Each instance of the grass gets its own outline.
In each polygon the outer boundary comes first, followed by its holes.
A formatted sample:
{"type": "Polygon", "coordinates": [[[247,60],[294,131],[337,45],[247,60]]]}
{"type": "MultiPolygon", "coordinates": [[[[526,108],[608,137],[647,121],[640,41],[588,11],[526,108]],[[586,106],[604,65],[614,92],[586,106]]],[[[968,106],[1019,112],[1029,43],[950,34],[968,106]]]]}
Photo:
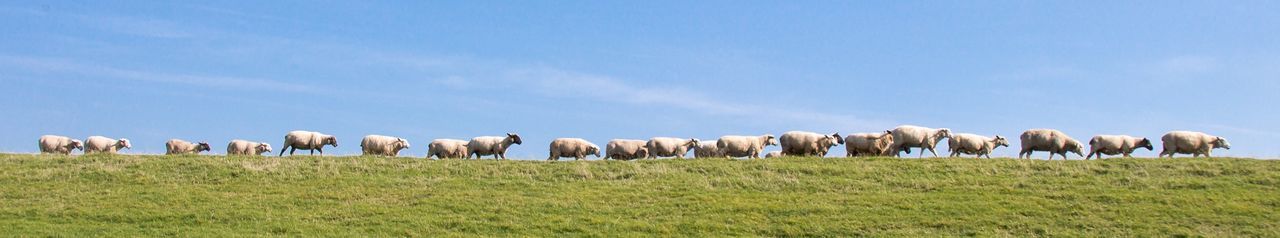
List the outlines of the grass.
{"type": "Polygon", "coordinates": [[[937,159],[837,159],[795,158],[743,161],[715,160],[668,160],[625,162],[444,161],[350,157],[80,156],[14,155],[0,155],[0,225],[8,236],[243,236],[248,235],[407,236],[1015,236],[1280,236],[1280,162],[1248,159],[1119,159],[1084,161],[937,159]]]}

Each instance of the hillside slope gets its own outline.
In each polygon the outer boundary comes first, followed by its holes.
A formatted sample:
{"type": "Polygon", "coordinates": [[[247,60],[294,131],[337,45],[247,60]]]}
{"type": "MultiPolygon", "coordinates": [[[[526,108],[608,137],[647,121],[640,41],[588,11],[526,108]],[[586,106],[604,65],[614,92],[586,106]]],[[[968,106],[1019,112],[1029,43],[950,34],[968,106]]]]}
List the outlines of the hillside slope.
{"type": "Polygon", "coordinates": [[[1147,235],[1280,236],[1280,161],[1241,159],[1114,159],[1099,161],[1052,161],[948,159],[838,159],[792,158],[744,161],[714,160],[667,160],[628,162],[436,161],[418,159],[343,157],[79,156],[0,155],[0,224],[8,234],[21,236],[144,235],[342,235],[413,236],[441,235],[604,236],[647,234],[683,236],[732,235],[910,236],[931,235],[1100,236],[1147,235]]]}

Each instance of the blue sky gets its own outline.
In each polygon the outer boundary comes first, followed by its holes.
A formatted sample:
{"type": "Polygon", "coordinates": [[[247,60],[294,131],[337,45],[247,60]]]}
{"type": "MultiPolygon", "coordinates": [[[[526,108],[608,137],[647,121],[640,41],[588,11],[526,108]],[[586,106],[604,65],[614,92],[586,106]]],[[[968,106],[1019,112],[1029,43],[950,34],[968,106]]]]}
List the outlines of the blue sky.
{"type": "MultiPolygon", "coordinates": [[[[1280,2],[1268,1],[978,1],[805,2],[800,4],[732,1],[591,1],[545,2],[469,1],[450,2],[294,1],[134,2],[0,2],[0,117],[0,151],[34,153],[39,135],[54,134],[83,138],[93,135],[130,138],[136,148],[126,153],[163,153],[163,141],[172,138],[211,142],[220,154],[227,141],[237,138],[268,142],[279,148],[285,132],[302,128],[337,135],[341,145],[330,154],[359,154],[358,138],[371,133],[406,137],[416,146],[401,155],[422,156],[430,139],[520,133],[526,142],[508,152],[517,158],[544,159],[551,138],[581,137],[602,145],[613,138],[690,137],[710,139],[729,134],[780,134],[789,130],[851,133],[880,131],[901,124],[944,127],[960,132],[1013,137],[1030,128],[1057,128],[1083,141],[1096,134],[1126,134],[1156,138],[1169,130],[1196,130],[1227,137],[1235,148],[1215,151],[1216,155],[1280,157],[1270,142],[1280,139],[1276,104],[1280,99],[1280,2]]],[[[1000,148],[996,155],[1014,156],[1017,149],[1000,148]]]]}

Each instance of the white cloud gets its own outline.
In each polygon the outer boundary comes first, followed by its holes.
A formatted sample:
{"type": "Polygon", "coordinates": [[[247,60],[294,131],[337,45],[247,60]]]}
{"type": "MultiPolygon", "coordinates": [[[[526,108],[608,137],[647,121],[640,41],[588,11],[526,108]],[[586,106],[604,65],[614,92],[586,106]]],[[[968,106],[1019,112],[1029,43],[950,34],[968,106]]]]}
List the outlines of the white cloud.
{"type": "Polygon", "coordinates": [[[1280,133],[1269,131],[1250,128],[1217,124],[1205,124],[1201,126],[1203,126],[1210,129],[1226,131],[1234,133],[1255,136],[1273,137],[1274,138],[1280,137],[1280,133]]]}
{"type": "Polygon", "coordinates": [[[1218,60],[1209,57],[1189,56],[1179,56],[1161,60],[1153,64],[1150,69],[1154,73],[1160,74],[1179,75],[1198,74],[1211,72],[1216,70],[1220,67],[1218,60]]]}
{"type": "Polygon", "coordinates": [[[47,72],[68,73],[87,75],[97,78],[103,78],[186,85],[239,90],[291,92],[296,93],[323,93],[324,91],[314,87],[265,79],[238,77],[164,73],[125,69],[107,66],[80,63],[62,59],[54,59],[14,56],[0,56],[0,64],[18,67],[28,70],[47,72]]]}
{"type": "Polygon", "coordinates": [[[541,67],[541,68],[513,70],[508,75],[510,81],[525,84],[530,90],[549,96],[572,97],[594,100],[642,105],[666,106],[684,109],[688,111],[710,115],[731,116],[750,116],[765,121],[803,124],[815,127],[860,130],[878,130],[892,126],[892,122],[866,119],[850,115],[792,109],[785,106],[773,105],[759,105],[731,102],[731,100],[722,100],[676,86],[652,87],[636,86],[616,78],[541,67]]]}

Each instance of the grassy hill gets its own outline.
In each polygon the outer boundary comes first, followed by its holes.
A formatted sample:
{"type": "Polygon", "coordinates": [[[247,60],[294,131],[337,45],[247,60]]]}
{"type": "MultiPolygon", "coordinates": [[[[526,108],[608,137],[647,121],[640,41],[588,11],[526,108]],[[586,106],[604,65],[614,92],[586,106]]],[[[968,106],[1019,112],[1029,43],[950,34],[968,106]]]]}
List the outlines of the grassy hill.
{"type": "Polygon", "coordinates": [[[670,160],[623,162],[442,161],[353,157],[78,156],[0,155],[0,225],[7,235],[27,236],[244,235],[336,235],[415,236],[458,235],[572,236],[658,235],[670,236],[808,236],[1116,236],[1125,235],[1280,236],[1280,161],[1241,159],[1114,159],[1099,161],[1052,161],[948,159],[837,159],[795,158],[743,161],[715,160],[670,160]]]}

